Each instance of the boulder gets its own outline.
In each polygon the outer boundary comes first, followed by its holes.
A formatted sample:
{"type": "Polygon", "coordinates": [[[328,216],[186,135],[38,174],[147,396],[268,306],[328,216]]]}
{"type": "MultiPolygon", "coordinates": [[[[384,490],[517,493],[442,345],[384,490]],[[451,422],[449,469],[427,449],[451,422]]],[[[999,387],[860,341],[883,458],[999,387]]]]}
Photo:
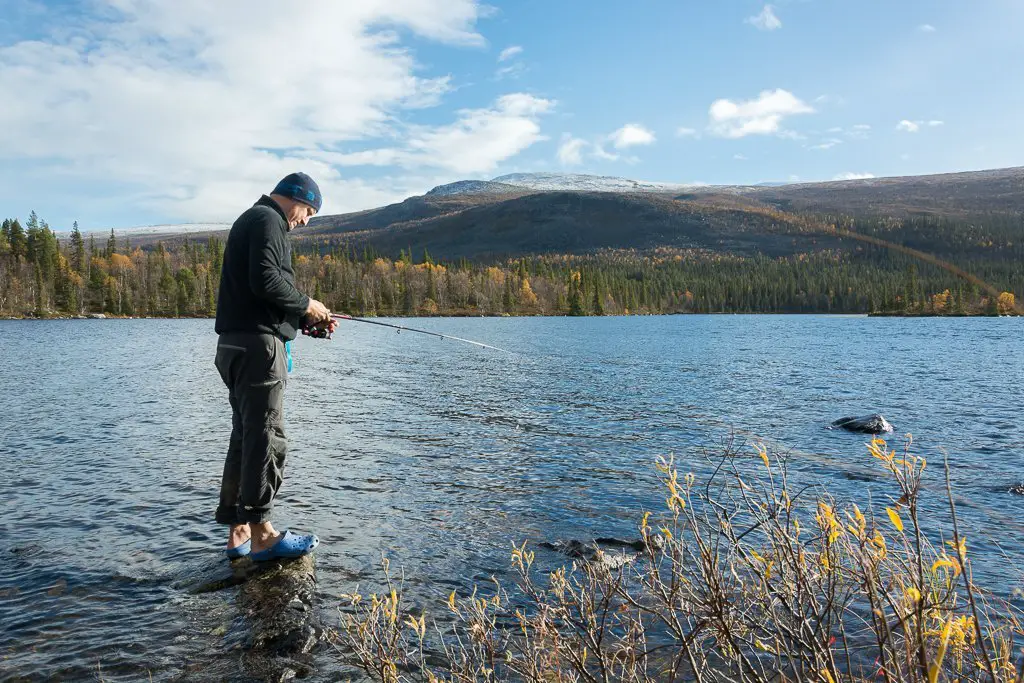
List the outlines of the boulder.
{"type": "Polygon", "coordinates": [[[207,681],[234,680],[241,672],[248,676],[245,680],[285,681],[308,676],[315,671],[311,652],[327,633],[321,623],[315,602],[316,580],[315,562],[311,554],[299,558],[254,564],[248,557],[227,561],[221,557],[187,568],[175,583],[175,587],[196,594],[210,593],[234,587],[238,589],[236,604],[242,618],[221,627],[221,637],[225,634],[245,651],[243,656],[220,657],[189,663],[177,681],[207,681]]]}
{"type": "Polygon", "coordinates": [[[831,424],[830,429],[841,429],[855,433],[874,434],[890,433],[894,431],[894,427],[881,414],[873,414],[868,416],[856,417],[847,417],[836,420],[831,424]]]}

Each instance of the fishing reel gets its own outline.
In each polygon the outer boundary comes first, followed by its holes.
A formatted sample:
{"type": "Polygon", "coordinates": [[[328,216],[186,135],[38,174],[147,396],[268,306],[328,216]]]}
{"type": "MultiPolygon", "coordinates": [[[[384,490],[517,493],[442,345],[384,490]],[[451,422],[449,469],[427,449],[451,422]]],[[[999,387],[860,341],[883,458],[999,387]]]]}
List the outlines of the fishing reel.
{"type": "Polygon", "coordinates": [[[332,335],[331,325],[333,321],[329,320],[316,323],[304,322],[301,330],[302,334],[317,339],[331,339],[332,335]]]}

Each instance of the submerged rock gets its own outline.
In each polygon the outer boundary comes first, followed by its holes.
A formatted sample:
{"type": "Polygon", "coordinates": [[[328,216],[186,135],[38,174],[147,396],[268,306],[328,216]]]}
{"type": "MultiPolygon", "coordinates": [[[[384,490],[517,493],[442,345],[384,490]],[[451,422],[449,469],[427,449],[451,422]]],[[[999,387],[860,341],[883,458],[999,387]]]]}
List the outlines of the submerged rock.
{"type": "MultiPolygon", "coordinates": [[[[601,570],[608,571],[620,568],[633,561],[639,556],[647,551],[647,543],[641,539],[629,541],[613,538],[606,537],[593,539],[589,544],[575,539],[538,543],[539,547],[555,551],[575,559],[581,559],[601,570]]],[[[660,547],[661,537],[652,537],[651,541],[656,547],[660,547]]]]}
{"type": "Polygon", "coordinates": [[[247,563],[253,569],[240,589],[239,604],[251,627],[251,648],[282,655],[308,654],[320,639],[322,632],[314,607],[316,581],[315,566],[312,554],[300,558],[278,562],[256,564],[245,558],[234,561],[240,564],[247,563]]]}
{"type": "Polygon", "coordinates": [[[873,414],[868,416],[858,417],[847,417],[836,420],[831,424],[830,429],[842,429],[856,433],[875,434],[889,433],[894,431],[894,427],[881,414],[873,414]]]}
{"type": "Polygon", "coordinates": [[[1007,484],[991,487],[987,490],[994,493],[1006,493],[1016,495],[1024,495],[1024,482],[1016,482],[1018,483],[1007,484]]]}
{"type": "Polygon", "coordinates": [[[315,563],[312,554],[299,558],[254,564],[248,557],[227,562],[222,556],[193,567],[175,583],[175,587],[196,594],[207,594],[238,586],[237,605],[242,617],[216,630],[214,635],[233,642],[245,653],[241,656],[219,657],[213,661],[197,662],[187,667],[181,680],[196,681],[232,680],[240,673],[261,681],[285,681],[311,674],[314,670],[311,652],[325,635],[315,603],[316,583],[315,563]],[[228,676],[228,668],[233,670],[232,676],[228,676]]]}

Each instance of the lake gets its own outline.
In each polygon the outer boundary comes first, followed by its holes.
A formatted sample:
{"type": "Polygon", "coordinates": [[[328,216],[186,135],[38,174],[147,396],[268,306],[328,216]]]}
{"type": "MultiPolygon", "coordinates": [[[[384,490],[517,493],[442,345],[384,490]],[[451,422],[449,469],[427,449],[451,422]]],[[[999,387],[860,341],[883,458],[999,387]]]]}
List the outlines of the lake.
{"type": "MultiPolygon", "coordinates": [[[[338,595],[375,583],[382,551],[406,572],[411,595],[425,604],[507,573],[510,542],[635,535],[641,509],[664,506],[653,465],[656,456],[674,453],[681,470],[707,474],[703,449],[715,450],[731,439],[744,450],[760,439],[790,453],[794,470],[841,499],[885,501],[895,491],[863,447],[869,437],[824,429],[835,418],[881,411],[902,434],[914,434],[914,451],[929,458],[925,514],[946,520],[940,460],[947,452],[978,579],[1002,596],[1021,586],[1022,498],[1005,490],[1024,478],[1024,428],[1020,422],[1024,357],[1024,318],[884,318],[809,316],[674,316],[621,318],[418,319],[398,322],[508,348],[513,354],[357,323],[344,323],[333,341],[297,340],[285,404],[290,459],[274,519],[278,527],[317,532],[320,603],[330,621],[338,595]]],[[[216,337],[208,320],[0,321],[0,365],[6,391],[0,418],[0,453],[8,467],[0,485],[0,680],[40,679],[173,680],[187,663],[233,657],[237,642],[217,628],[236,617],[231,590],[196,596],[174,587],[175,576],[219,553],[225,533],[212,521],[230,421],[226,392],[213,366],[216,337]]],[[[319,655],[320,676],[328,680],[335,666],[327,653],[319,655]]]]}

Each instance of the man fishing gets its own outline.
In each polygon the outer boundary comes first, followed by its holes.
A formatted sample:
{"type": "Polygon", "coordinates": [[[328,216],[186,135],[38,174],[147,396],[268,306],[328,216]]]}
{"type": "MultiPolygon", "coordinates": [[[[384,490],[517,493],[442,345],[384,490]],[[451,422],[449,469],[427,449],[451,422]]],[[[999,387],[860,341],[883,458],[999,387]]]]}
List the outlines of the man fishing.
{"type": "Polygon", "coordinates": [[[226,553],[230,559],[249,555],[255,562],[309,554],[320,542],[316,536],[276,531],[271,522],[273,502],[282,483],[287,447],[283,424],[283,398],[290,362],[290,343],[304,326],[331,334],[337,324],[324,304],[302,293],[295,287],[288,231],[306,224],[322,207],[322,194],[311,176],[295,172],[282,179],[269,196],[264,195],[233,223],[226,243],[217,308],[215,329],[219,336],[215,365],[228,390],[232,414],[232,430],[223,472],[216,521],[230,526],[226,553]]]}

